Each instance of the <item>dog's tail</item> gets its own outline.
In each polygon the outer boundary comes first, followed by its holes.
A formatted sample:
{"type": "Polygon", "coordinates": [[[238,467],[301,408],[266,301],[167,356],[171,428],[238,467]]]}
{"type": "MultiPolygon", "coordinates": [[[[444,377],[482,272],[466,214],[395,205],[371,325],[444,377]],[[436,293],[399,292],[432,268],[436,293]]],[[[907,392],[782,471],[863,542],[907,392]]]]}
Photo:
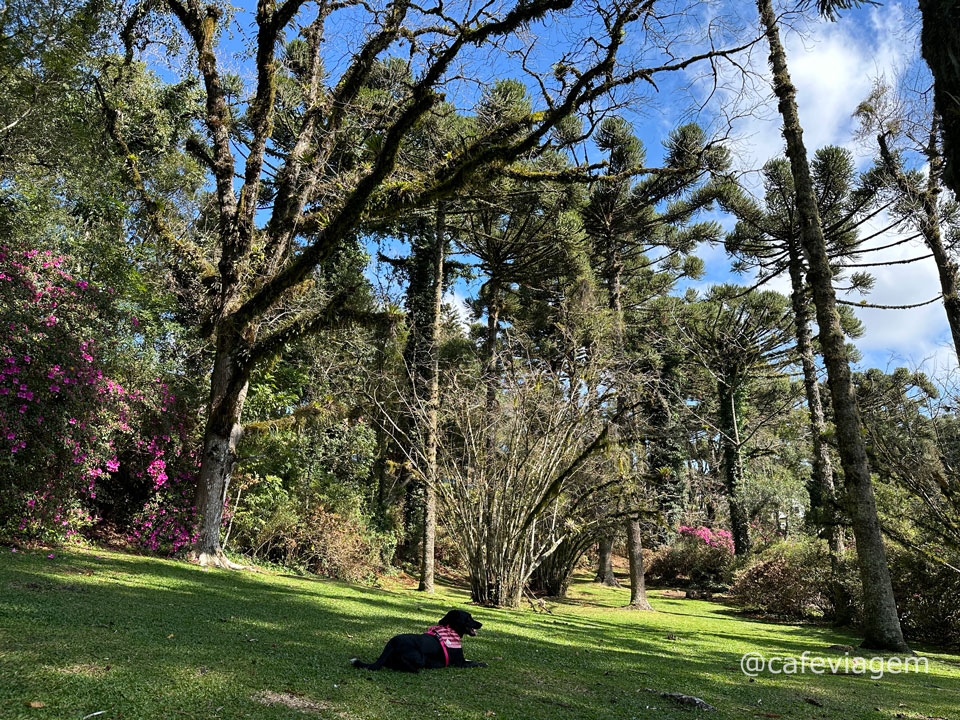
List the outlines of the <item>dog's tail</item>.
{"type": "Polygon", "coordinates": [[[392,655],[394,650],[393,645],[393,639],[386,644],[379,658],[373,664],[364,663],[358,658],[351,658],[350,662],[355,667],[359,669],[371,670],[376,671],[382,669],[392,655]]]}
{"type": "Polygon", "coordinates": [[[355,668],[376,671],[382,668],[384,663],[384,658],[382,655],[375,663],[364,663],[358,658],[351,658],[350,662],[355,668]]]}

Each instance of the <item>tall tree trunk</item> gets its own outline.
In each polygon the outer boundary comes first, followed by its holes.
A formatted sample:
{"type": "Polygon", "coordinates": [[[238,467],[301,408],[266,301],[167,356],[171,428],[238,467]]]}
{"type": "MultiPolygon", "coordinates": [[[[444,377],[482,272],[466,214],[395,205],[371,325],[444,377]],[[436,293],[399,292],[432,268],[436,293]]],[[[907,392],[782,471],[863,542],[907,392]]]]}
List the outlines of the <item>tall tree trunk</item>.
{"type": "Polygon", "coordinates": [[[770,48],[769,60],[773,74],[773,87],[783,121],[783,132],[795,186],[802,247],[807,258],[809,280],[816,309],[823,357],[827,370],[848,504],[850,509],[864,595],[864,647],[901,651],[907,648],[902,635],[878,518],[845,341],[837,310],[828,253],[822,229],[792,83],[771,0],[758,0],[757,6],[770,48]]]}
{"type": "Polygon", "coordinates": [[[801,251],[798,240],[792,238],[789,244],[789,270],[792,288],[791,299],[795,320],[795,331],[804,379],[804,388],[808,406],[813,453],[812,477],[818,499],[818,509],[817,520],[827,541],[831,567],[831,597],[834,609],[833,620],[842,625],[850,621],[851,603],[841,579],[841,555],[844,550],[843,531],[838,519],[836,491],[828,446],[824,440],[826,426],[819,385],[812,341],[810,312],[807,302],[801,251]]]}
{"type": "Polygon", "coordinates": [[[669,525],[674,527],[682,514],[685,504],[687,477],[686,453],[674,423],[674,414],[670,403],[664,391],[668,383],[674,382],[673,369],[668,363],[660,368],[654,385],[649,392],[649,401],[646,405],[647,417],[651,427],[648,448],[648,476],[658,495],[660,509],[669,525]]]}
{"type": "Polygon", "coordinates": [[[913,204],[919,205],[922,214],[918,220],[918,228],[935,261],[942,292],[944,308],[958,360],[960,360],[960,281],[958,277],[958,265],[950,256],[943,243],[939,205],[939,196],[942,190],[941,181],[943,170],[943,159],[938,147],[939,122],[938,115],[934,113],[928,143],[924,153],[928,159],[929,167],[926,187],[922,192],[918,192],[901,170],[889,148],[886,135],[881,133],[878,137],[881,158],[887,171],[891,174],[901,195],[913,204]]]}
{"type": "Polygon", "coordinates": [[[643,610],[652,610],[646,595],[645,580],[644,574],[642,536],[639,518],[635,517],[629,517],[627,523],[627,542],[630,565],[630,599],[629,608],[643,610]]]}
{"type": "Polygon", "coordinates": [[[437,210],[433,249],[432,315],[428,334],[424,339],[429,351],[427,367],[429,371],[424,380],[426,391],[425,405],[426,409],[423,432],[425,492],[424,503],[424,526],[419,591],[434,592],[436,518],[438,469],[437,464],[439,396],[439,361],[438,346],[440,329],[446,243],[445,215],[442,203],[437,210]]]}
{"type": "Polygon", "coordinates": [[[611,533],[601,537],[598,543],[599,557],[597,574],[594,581],[599,582],[607,586],[616,587],[621,586],[613,571],[612,558],[614,541],[615,537],[611,533]]]}
{"type": "Polygon", "coordinates": [[[720,428],[722,436],[724,480],[729,504],[731,531],[736,556],[741,557],[745,556],[750,552],[749,523],[742,497],[743,479],[744,479],[736,395],[737,391],[727,381],[718,381],[718,396],[720,428]]]}
{"type": "MultiPolygon", "coordinates": [[[[496,439],[494,420],[497,410],[498,366],[497,346],[499,330],[499,320],[501,308],[499,287],[491,280],[488,286],[489,294],[487,302],[487,333],[484,350],[484,379],[486,386],[485,458],[486,468],[484,475],[487,479],[487,486],[484,500],[486,519],[489,528],[486,547],[487,560],[486,567],[493,568],[499,565],[496,561],[497,555],[502,551],[499,545],[504,539],[500,537],[498,524],[497,491],[493,468],[496,439]]],[[[492,574],[487,576],[487,582],[492,588],[501,585],[505,580],[492,574]]]]}
{"type": "MultiPolygon", "coordinates": [[[[608,288],[609,306],[612,314],[614,351],[618,359],[623,359],[625,348],[622,277],[624,266],[616,236],[611,234],[607,239],[607,266],[606,271],[608,288]]],[[[641,555],[637,552],[640,546],[639,520],[632,517],[627,520],[627,533],[629,572],[631,580],[631,605],[634,605],[633,598],[637,588],[642,590],[644,586],[644,569],[641,555]]],[[[617,403],[621,406],[626,400],[625,395],[626,389],[621,387],[617,403]]],[[[617,453],[623,451],[618,437],[615,441],[617,453]]],[[[644,593],[642,603],[649,609],[644,593]]]]}
{"type": "Polygon", "coordinates": [[[934,107],[942,122],[943,154],[945,161],[943,181],[960,199],[960,61],[960,34],[956,31],[960,23],[960,4],[955,0],[918,0],[922,16],[921,51],[934,77],[934,107]]]}
{"type": "Polygon", "coordinates": [[[203,451],[196,495],[199,522],[192,556],[200,565],[233,568],[239,567],[227,559],[222,550],[220,538],[224,504],[226,500],[231,474],[236,461],[236,448],[242,434],[240,419],[248,388],[249,373],[241,361],[241,339],[227,328],[221,328],[218,333],[214,367],[211,379],[210,410],[204,432],[203,451]]]}

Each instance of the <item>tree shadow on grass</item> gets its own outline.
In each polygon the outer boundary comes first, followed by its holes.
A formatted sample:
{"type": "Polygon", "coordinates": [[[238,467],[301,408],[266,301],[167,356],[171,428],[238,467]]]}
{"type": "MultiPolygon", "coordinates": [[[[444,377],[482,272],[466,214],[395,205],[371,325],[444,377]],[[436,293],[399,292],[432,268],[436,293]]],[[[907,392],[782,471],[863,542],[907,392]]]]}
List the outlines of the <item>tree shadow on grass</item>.
{"type": "Polygon", "coordinates": [[[756,620],[724,616],[713,604],[651,597],[658,613],[630,613],[611,607],[565,607],[552,614],[470,607],[485,626],[480,636],[465,642],[467,656],[491,663],[488,669],[435,671],[412,675],[358,672],[346,663],[355,654],[373,660],[393,633],[421,631],[451,605],[468,599],[449,585],[437,596],[358,587],[344,583],[226,571],[205,571],[189,564],[125,556],[69,553],[48,564],[43,557],[20,558],[0,568],[0,627],[6,631],[0,647],[0,669],[11,682],[0,693],[0,717],[25,718],[23,702],[46,693],[56,696],[48,704],[56,717],[78,717],[105,709],[99,720],[114,718],[302,718],[287,707],[263,705],[252,699],[263,689],[308,697],[329,717],[404,720],[431,716],[465,718],[523,718],[696,717],[694,713],[644,689],[699,695],[720,709],[714,717],[741,717],[762,710],[794,717],[874,717],[873,706],[895,707],[898,701],[926,715],[944,715],[938,698],[960,698],[960,681],[937,668],[931,674],[944,689],[934,691],[914,677],[900,676],[884,687],[862,677],[760,677],[753,683],[739,671],[739,656],[747,650],[786,653],[846,639],[827,629],[768,625],[756,620]],[[826,705],[822,711],[805,702],[804,692],[826,705]]]}

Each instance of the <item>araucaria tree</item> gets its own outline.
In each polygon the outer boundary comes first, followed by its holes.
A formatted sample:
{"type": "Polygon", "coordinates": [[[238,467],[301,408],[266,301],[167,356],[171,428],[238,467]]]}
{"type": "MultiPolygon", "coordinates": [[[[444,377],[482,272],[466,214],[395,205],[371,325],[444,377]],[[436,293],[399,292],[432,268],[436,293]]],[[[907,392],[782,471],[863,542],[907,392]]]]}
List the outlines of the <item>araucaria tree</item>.
{"type": "Polygon", "coordinates": [[[789,362],[788,348],[792,333],[789,304],[783,296],[773,292],[745,292],[734,286],[720,286],[713,289],[704,301],[693,305],[682,322],[682,335],[687,344],[691,359],[706,370],[715,384],[718,425],[723,453],[723,471],[730,514],[730,522],[735,552],[740,557],[750,551],[749,519],[743,498],[744,480],[743,448],[763,425],[760,412],[747,429],[745,421],[745,408],[751,390],[789,362]]]}
{"type": "Polygon", "coordinates": [[[609,90],[690,65],[698,59],[723,54],[713,49],[678,61],[670,52],[656,53],[655,44],[677,10],[672,4],[659,18],[655,2],[591,2],[596,39],[559,48],[538,79],[540,109],[508,118],[456,146],[440,162],[420,167],[402,161],[413,130],[440,108],[445,90],[476,62],[488,63],[492,54],[534,73],[525,63],[536,40],[527,30],[573,6],[572,0],[519,0],[494,7],[394,0],[382,6],[358,1],[259,0],[254,19],[252,88],[227,71],[220,44],[232,12],[226,5],[195,0],[161,0],[128,5],[118,34],[125,44],[117,56],[105,57],[98,84],[108,130],[159,244],[168,253],[201,332],[209,344],[210,385],[198,488],[198,509],[202,516],[195,553],[202,564],[229,565],[219,545],[222,510],[243,429],[241,417],[253,368],[302,334],[366,318],[369,309],[355,302],[351,288],[325,287],[318,271],[371,225],[447,198],[470,181],[493,176],[518,157],[539,151],[560,121],[580,109],[602,109],[609,90]],[[209,176],[214,193],[192,217],[186,217],[157,189],[127,139],[133,131],[121,101],[153,42],[160,38],[172,49],[185,39],[187,51],[171,63],[184,88],[198,87],[200,109],[184,111],[195,123],[177,139],[209,176]],[[375,74],[389,55],[404,56],[412,69],[411,78],[387,94],[374,92],[375,74]],[[649,43],[654,62],[642,68],[619,61],[626,40],[649,43]],[[325,24],[335,17],[342,27],[365,28],[363,38],[326,36],[325,24]],[[157,38],[172,26],[172,36],[157,38]]]}
{"type": "MultiPolygon", "coordinates": [[[[812,450],[811,518],[826,537],[830,551],[834,580],[834,605],[841,617],[845,612],[844,590],[837,580],[841,554],[844,544],[830,451],[826,438],[826,419],[821,394],[813,333],[813,316],[807,279],[807,264],[800,243],[796,198],[789,162],[782,157],[767,161],[763,168],[764,198],[761,206],[739,187],[724,195],[724,204],[739,219],[735,229],[725,239],[726,248],[736,259],[735,270],[757,269],[763,284],[785,272],[789,275],[797,358],[802,372],[808,412],[812,450]]],[[[853,158],[847,150],[832,146],[818,150],[812,164],[812,172],[831,261],[838,263],[857,252],[863,243],[856,229],[882,209],[877,196],[876,173],[868,173],[856,185],[853,158]]],[[[863,331],[847,305],[841,318],[845,331],[852,336],[863,331]]],[[[854,273],[851,278],[852,289],[867,289],[873,280],[865,273],[854,273]]]]}
{"type": "MultiPolygon", "coordinates": [[[[697,276],[702,264],[690,254],[700,241],[715,240],[720,228],[713,222],[693,222],[697,215],[715,200],[721,187],[712,181],[713,174],[725,170],[729,158],[724,148],[709,141],[705,132],[693,123],[673,131],[664,142],[666,153],[664,168],[644,168],[645,150],[630,124],[618,116],[603,120],[596,137],[597,145],[608,154],[609,176],[592,186],[589,202],[584,209],[585,226],[591,241],[597,275],[605,290],[609,327],[601,345],[613,364],[622,368],[644,366],[645,371],[657,364],[649,337],[644,337],[647,322],[636,317],[651,301],[671,290],[682,275],[697,276]]],[[[667,441],[664,425],[669,424],[669,410],[663,407],[662,388],[656,385],[641,389],[626,371],[618,373],[621,404],[645,399],[655,426],[646,430],[649,448],[643,448],[636,438],[615,442],[614,474],[633,475],[633,481],[661,472],[662,444],[667,441]],[[626,467],[643,468],[641,472],[624,473],[626,467]],[[640,458],[645,449],[650,456],[640,458]]],[[[627,507],[626,530],[631,582],[631,606],[650,609],[643,592],[642,531],[637,505],[626,483],[619,489],[627,507]]],[[[616,584],[610,563],[611,535],[601,536],[598,579],[606,584],[616,584]]],[[[635,420],[622,431],[627,438],[638,434],[635,420]]],[[[651,371],[650,378],[660,373],[651,371]]]]}
{"type": "Polygon", "coordinates": [[[776,17],[771,0],[758,0],[757,5],[762,26],[769,44],[769,61],[772,73],[772,82],[783,124],[783,133],[795,186],[800,243],[808,264],[808,278],[815,307],[823,358],[826,365],[838,445],[864,593],[864,647],[900,650],[907,648],[901,630],[881,533],[849,361],[832,281],[833,274],[807,155],[796,100],[796,91],[791,79],[776,17]]]}

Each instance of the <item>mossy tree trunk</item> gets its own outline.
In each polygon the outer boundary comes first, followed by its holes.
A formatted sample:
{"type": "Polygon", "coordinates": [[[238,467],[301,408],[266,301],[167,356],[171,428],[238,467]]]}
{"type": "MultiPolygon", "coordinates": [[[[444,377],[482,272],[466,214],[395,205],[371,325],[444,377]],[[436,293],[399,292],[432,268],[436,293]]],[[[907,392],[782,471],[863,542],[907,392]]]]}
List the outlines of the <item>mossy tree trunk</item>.
{"type": "Polygon", "coordinates": [[[735,552],[738,557],[744,557],[750,552],[749,521],[742,497],[744,475],[737,395],[739,391],[736,381],[720,380],[717,386],[717,396],[718,400],[725,487],[729,506],[730,522],[735,552]]]}
{"type": "Polygon", "coordinates": [[[630,562],[630,597],[629,608],[639,610],[653,610],[646,596],[645,577],[643,558],[642,532],[639,518],[632,516],[627,520],[627,545],[630,562]]]}
{"type": "Polygon", "coordinates": [[[797,349],[803,374],[804,389],[807,402],[813,455],[812,476],[816,499],[816,521],[827,541],[831,566],[831,595],[834,611],[833,618],[837,623],[844,624],[850,621],[851,601],[840,579],[841,571],[841,556],[844,550],[843,530],[839,520],[835,483],[828,445],[824,439],[826,424],[816,366],[811,329],[811,316],[807,299],[802,252],[797,238],[789,242],[788,252],[789,272],[791,280],[791,302],[794,315],[797,349]]]}
{"type": "Polygon", "coordinates": [[[790,77],[771,0],[758,0],[757,6],[770,49],[769,60],[773,75],[773,87],[783,121],[783,133],[795,185],[801,244],[808,263],[808,277],[815,305],[823,358],[826,365],[848,504],[850,511],[864,593],[864,647],[900,651],[907,649],[901,630],[880,528],[846,346],[838,312],[827,248],[823,233],[797,107],[795,90],[790,77]]]}

